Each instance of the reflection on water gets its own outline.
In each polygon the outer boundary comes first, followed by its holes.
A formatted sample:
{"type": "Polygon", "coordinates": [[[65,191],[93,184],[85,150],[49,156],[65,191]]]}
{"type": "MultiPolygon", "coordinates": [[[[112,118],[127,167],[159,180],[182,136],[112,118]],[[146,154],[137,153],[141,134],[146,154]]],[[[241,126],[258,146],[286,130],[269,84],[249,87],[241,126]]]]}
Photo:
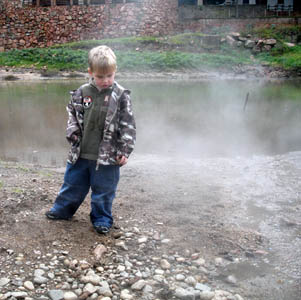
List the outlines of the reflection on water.
{"type": "MultiPolygon", "coordinates": [[[[268,154],[283,153],[296,150],[301,150],[300,128],[301,104],[301,91],[300,84],[291,81],[262,83],[258,81],[213,81],[207,82],[185,81],[166,81],[154,82],[124,81],[120,80],[121,84],[131,89],[134,109],[137,121],[137,153],[161,153],[167,155],[177,155],[181,157],[236,156],[259,154],[268,154]],[[245,102],[247,93],[249,93],[248,103],[245,102]]],[[[49,82],[17,82],[0,84],[0,99],[1,103],[0,120],[0,159],[23,161],[50,165],[61,166],[65,164],[68,147],[65,137],[66,120],[67,116],[65,107],[69,99],[69,91],[78,87],[83,82],[77,81],[49,82]]]]}

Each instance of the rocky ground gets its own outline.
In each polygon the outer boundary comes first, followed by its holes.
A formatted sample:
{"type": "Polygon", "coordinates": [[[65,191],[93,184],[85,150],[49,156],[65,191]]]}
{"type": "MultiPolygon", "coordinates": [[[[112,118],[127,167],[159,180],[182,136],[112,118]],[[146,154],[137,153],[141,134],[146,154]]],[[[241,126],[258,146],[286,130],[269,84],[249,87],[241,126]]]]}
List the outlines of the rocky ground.
{"type": "MultiPolygon", "coordinates": [[[[126,181],[121,184],[121,190],[115,204],[115,225],[111,233],[105,236],[97,234],[89,223],[89,205],[88,200],[71,221],[51,221],[45,218],[44,213],[51,205],[60,186],[63,175],[60,170],[5,162],[1,162],[1,188],[0,192],[1,202],[0,210],[1,222],[0,299],[100,299],[104,300],[115,299],[225,299],[241,300],[241,296],[235,292],[225,291],[214,285],[210,279],[226,261],[233,261],[232,254],[244,253],[243,246],[238,246],[239,240],[244,244],[247,237],[254,251],[262,242],[260,235],[247,233],[233,237],[235,241],[224,240],[225,245],[221,245],[211,253],[206,247],[217,248],[212,242],[207,243],[206,239],[213,240],[213,236],[204,237],[200,245],[203,249],[197,248],[198,240],[193,247],[187,247],[180,242],[186,239],[186,230],[173,232],[169,231],[163,214],[155,209],[150,215],[143,211],[143,203],[138,203],[140,194],[146,193],[143,187],[128,190],[126,181]],[[207,260],[203,255],[204,250],[208,256],[207,260]]],[[[136,180],[136,174],[130,171],[125,175],[127,179],[136,180]]],[[[230,285],[236,283],[235,276],[229,276],[225,279],[230,285]]],[[[219,235],[217,229],[210,233],[219,235]]],[[[221,242],[223,238],[216,236],[221,242]]]]}
{"type": "MultiPolygon", "coordinates": [[[[224,300],[258,299],[275,300],[266,284],[271,284],[277,299],[297,300],[301,294],[299,277],[298,248],[294,250],[296,271],[294,279],[283,276],[275,268],[271,278],[268,270],[263,267],[269,263],[271,247],[268,237],[253,228],[255,226],[239,226],[224,216],[246,219],[243,211],[238,209],[236,200],[230,196],[232,192],[230,187],[218,185],[231,173],[240,178],[235,165],[229,165],[224,161],[194,166],[194,161],[182,165],[167,159],[162,160],[155,157],[147,158],[150,164],[137,157],[122,169],[122,174],[114,209],[115,224],[109,235],[100,235],[95,232],[89,222],[89,200],[87,199],[71,221],[50,221],[44,215],[45,211],[50,208],[61,185],[64,170],[47,167],[0,161],[0,299],[23,299],[58,300],[87,299],[108,300],[131,299],[201,299],[224,300]],[[217,165],[223,176],[211,177],[211,172],[217,165]],[[256,280],[245,282],[250,273],[255,272],[256,280]],[[243,267],[241,276],[233,269],[243,267]],[[199,172],[200,168],[209,172],[199,172]]],[[[288,228],[300,233],[300,224],[292,217],[288,228]]],[[[300,212],[299,207],[296,203],[294,218],[300,212]]],[[[267,174],[273,174],[272,170],[267,170],[267,174]]],[[[281,264],[277,262],[276,266],[280,269],[281,264]]],[[[244,173],[247,166],[242,166],[244,173]]],[[[239,193],[239,186],[235,192],[239,193]]]]}

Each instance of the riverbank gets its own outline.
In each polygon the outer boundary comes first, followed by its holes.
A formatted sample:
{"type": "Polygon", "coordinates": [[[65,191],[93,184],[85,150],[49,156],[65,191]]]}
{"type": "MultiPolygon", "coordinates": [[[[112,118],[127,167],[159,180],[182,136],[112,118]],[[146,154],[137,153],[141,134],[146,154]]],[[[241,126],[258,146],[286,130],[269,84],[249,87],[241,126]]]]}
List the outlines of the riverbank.
{"type": "Polygon", "coordinates": [[[292,154],[248,159],[216,159],[175,161],[172,157],[146,156],[133,156],[127,166],[122,169],[122,175],[113,209],[115,224],[110,234],[105,236],[96,234],[89,221],[89,198],[85,201],[71,221],[50,221],[43,215],[51,206],[62,182],[64,169],[58,169],[46,166],[0,161],[0,217],[1,243],[0,300],[12,299],[69,300],[75,299],[124,300],[157,300],[186,299],[217,300],[227,299],[238,300],[246,299],[259,300],[287,299],[296,300],[300,298],[300,257],[298,233],[300,226],[298,215],[301,206],[296,196],[298,192],[299,153],[292,154]],[[292,199],[279,207],[273,193],[292,199]],[[263,178],[268,185],[267,189],[260,189],[263,178]],[[200,174],[199,169],[207,170],[200,174]],[[260,192],[260,199],[255,197],[260,192]]]}
{"type": "Polygon", "coordinates": [[[74,78],[86,76],[88,51],[93,47],[103,44],[110,46],[116,54],[118,63],[118,74],[123,77],[136,79],[142,76],[146,78],[180,78],[226,77],[233,78],[242,77],[246,78],[259,77],[283,78],[300,77],[301,73],[301,47],[298,43],[300,38],[300,26],[289,28],[279,28],[260,32],[244,33],[229,33],[217,34],[187,33],[174,36],[158,37],[132,37],[98,40],[88,40],[58,45],[43,49],[39,48],[8,51],[0,54],[0,67],[7,72],[1,74],[2,80],[11,80],[21,78],[37,78],[37,73],[43,78],[54,78],[59,77],[74,78]],[[289,43],[294,35],[294,43],[289,43]]]}
{"type": "MultiPolygon", "coordinates": [[[[158,80],[162,79],[167,80],[194,80],[196,81],[220,79],[257,79],[259,78],[268,80],[271,79],[293,79],[300,78],[299,74],[279,68],[274,68],[266,66],[255,67],[253,66],[236,66],[231,69],[217,70],[216,71],[210,70],[197,72],[189,70],[166,72],[117,72],[116,79],[137,80],[158,80]]],[[[88,80],[88,72],[66,71],[43,71],[34,69],[22,68],[0,68],[0,82],[20,81],[61,80],[79,79],[88,80]]]]}

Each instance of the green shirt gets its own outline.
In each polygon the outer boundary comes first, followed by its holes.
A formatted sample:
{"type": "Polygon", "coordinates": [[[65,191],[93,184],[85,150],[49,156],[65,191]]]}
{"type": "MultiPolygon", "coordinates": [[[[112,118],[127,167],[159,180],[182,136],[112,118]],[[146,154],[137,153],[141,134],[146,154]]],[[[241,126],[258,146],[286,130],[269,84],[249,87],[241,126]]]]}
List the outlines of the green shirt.
{"type": "Polygon", "coordinates": [[[86,85],[83,90],[83,102],[84,110],[83,131],[83,135],[81,145],[80,157],[86,159],[93,160],[97,160],[98,156],[100,140],[101,141],[103,137],[104,126],[107,110],[107,106],[103,105],[105,100],[111,94],[111,89],[99,90],[92,84],[86,85]]]}

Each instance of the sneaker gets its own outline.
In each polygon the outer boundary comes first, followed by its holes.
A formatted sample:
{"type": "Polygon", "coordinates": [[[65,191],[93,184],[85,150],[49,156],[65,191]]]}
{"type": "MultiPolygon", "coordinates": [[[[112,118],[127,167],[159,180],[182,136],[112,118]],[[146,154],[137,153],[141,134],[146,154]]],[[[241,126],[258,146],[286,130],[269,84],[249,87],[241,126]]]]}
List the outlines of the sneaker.
{"type": "Polygon", "coordinates": [[[94,229],[95,229],[97,233],[102,234],[107,234],[110,230],[110,228],[105,226],[95,226],[94,229]]]}
{"type": "Polygon", "coordinates": [[[48,219],[55,220],[69,220],[72,218],[62,217],[58,215],[52,211],[47,211],[45,214],[48,219]]]}

